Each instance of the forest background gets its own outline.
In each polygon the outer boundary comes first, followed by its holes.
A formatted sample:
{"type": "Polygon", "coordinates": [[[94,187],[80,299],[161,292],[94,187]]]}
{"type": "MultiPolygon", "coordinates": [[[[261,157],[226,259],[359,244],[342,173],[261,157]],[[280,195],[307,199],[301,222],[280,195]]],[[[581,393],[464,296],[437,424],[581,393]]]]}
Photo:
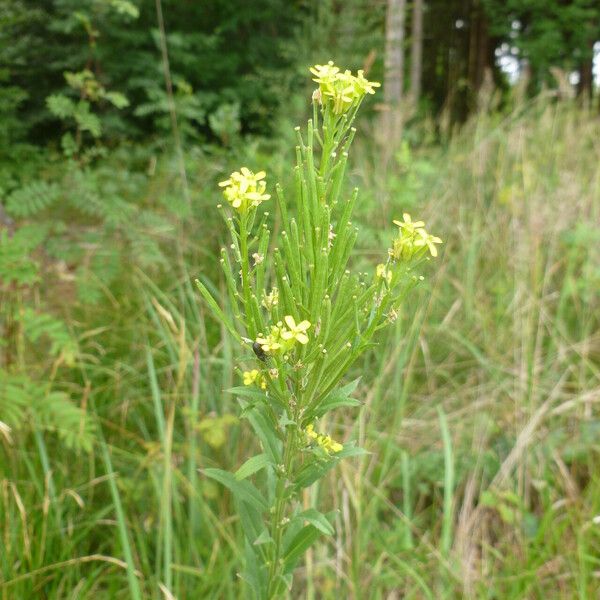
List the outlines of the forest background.
{"type": "MultiPolygon", "coordinates": [[[[199,2],[132,0],[1,0],[0,19],[0,598],[240,598],[245,591],[238,577],[243,542],[230,497],[197,471],[204,466],[236,470],[253,442],[228,389],[239,384],[239,351],[206,311],[192,281],[221,281],[217,256],[227,232],[215,208],[221,199],[217,183],[241,165],[268,171],[270,181],[291,185],[295,126],[309,117],[312,88],[307,67],[332,60],[384,84],[362,114],[349,178],[361,188],[357,219],[362,223],[357,266],[373,270],[393,219],[407,212],[425,220],[446,243],[435,273],[352,375],[361,379],[355,395],[364,405],[332,425],[341,440],[358,439],[372,454],[344,465],[307,496],[337,511],[336,537],[309,553],[295,588],[302,598],[597,598],[600,588],[600,475],[597,470],[600,386],[600,8],[595,0],[210,0],[199,2]]],[[[223,284],[210,289],[227,304],[223,284]]]]}

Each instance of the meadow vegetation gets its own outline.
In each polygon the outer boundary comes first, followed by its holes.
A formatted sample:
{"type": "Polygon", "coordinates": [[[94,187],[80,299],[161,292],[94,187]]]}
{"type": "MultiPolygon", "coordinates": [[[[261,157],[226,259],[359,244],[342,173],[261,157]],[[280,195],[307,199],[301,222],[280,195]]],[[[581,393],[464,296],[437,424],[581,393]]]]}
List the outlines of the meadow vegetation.
{"type": "MultiPolygon", "coordinates": [[[[502,115],[480,112],[444,144],[431,144],[427,124],[406,131],[408,141],[384,167],[368,120],[362,120],[348,177],[364,190],[354,219],[361,224],[355,268],[372,271],[390,242],[389,225],[405,211],[420,215],[445,241],[436,270],[347,377],[361,379],[355,394],[362,407],[337,413],[328,430],[343,443],[353,439],[371,454],[343,462],[303,496],[303,502],[335,511],[335,537],[311,550],[296,577],[296,595],[311,598],[595,598],[598,590],[600,483],[597,471],[599,426],[595,405],[600,387],[600,226],[600,126],[596,116],[567,103],[541,97],[502,115]]],[[[236,397],[224,391],[240,384],[240,349],[211,316],[192,282],[197,276],[227,308],[227,296],[216,258],[226,232],[218,220],[219,182],[237,164],[259,165],[284,180],[291,176],[286,155],[259,144],[241,146],[229,155],[186,154],[190,201],[169,202],[180,171],[170,158],[131,147],[124,162],[118,151],[99,160],[92,170],[104,198],[119,197],[119,201],[77,206],[69,200],[79,175],[65,172],[72,185],[55,188],[40,181],[39,192],[9,197],[5,208],[15,222],[0,237],[3,342],[0,405],[2,443],[0,593],[1,598],[240,598],[244,592],[238,576],[245,547],[229,494],[197,470],[214,467],[234,471],[258,448],[246,422],[239,422],[236,397]]]]}
{"type": "Polygon", "coordinates": [[[589,0],[526,2],[522,0],[344,0],[219,0],[206,4],[113,0],[9,0],[0,10],[0,586],[0,600],[172,600],[252,598],[251,585],[242,576],[264,559],[270,596],[283,596],[293,570],[293,599],[596,599],[600,592],[600,419],[600,126],[592,67],[599,8],[589,0]],[[325,469],[290,498],[276,459],[281,446],[258,441],[245,401],[261,396],[266,414],[265,386],[276,405],[273,434],[291,431],[292,448],[325,469]],[[254,483],[276,507],[273,519],[259,494],[252,497],[259,510],[240,512],[238,480],[254,483]],[[420,259],[418,285],[397,304],[390,290],[404,291],[404,259],[420,259]],[[530,71],[513,87],[498,65],[509,55],[530,71]],[[289,517],[315,544],[287,544],[282,522],[289,517]],[[331,112],[323,114],[307,69],[313,63],[331,112]],[[343,386],[335,412],[323,411],[323,390],[343,386]],[[326,347],[353,352],[343,367],[317,353],[326,347]],[[288,419],[291,395],[313,410],[288,419]],[[358,74],[354,77],[327,71],[330,57],[358,74]],[[299,219],[295,204],[299,188],[312,203],[299,219]],[[241,240],[255,217],[259,240],[241,240]],[[356,199],[351,223],[342,219],[350,198],[356,199]],[[326,315],[335,315],[340,329],[326,330],[326,315]],[[384,83],[374,98],[366,77],[384,83]],[[321,163],[319,144],[337,152],[321,163]],[[311,188],[296,187],[300,171],[311,188]],[[394,220],[411,243],[405,248],[394,220]],[[305,358],[307,377],[298,374],[305,358]]]}

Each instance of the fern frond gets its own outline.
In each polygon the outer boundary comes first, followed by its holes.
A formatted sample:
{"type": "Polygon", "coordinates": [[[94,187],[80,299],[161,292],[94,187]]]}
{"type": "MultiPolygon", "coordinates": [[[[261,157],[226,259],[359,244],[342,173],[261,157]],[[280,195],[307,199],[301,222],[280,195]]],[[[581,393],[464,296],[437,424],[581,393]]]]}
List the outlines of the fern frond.
{"type": "Polygon", "coordinates": [[[66,393],[58,391],[48,391],[48,385],[43,382],[37,382],[24,375],[13,374],[0,369],[0,419],[16,432],[26,430],[35,427],[48,431],[56,433],[67,447],[74,449],[90,450],[94,440],[95,428],[94,424],[88,415],[72,401],[66,393]]]}
{"type": "Polygon", "coordinates": [[[38,225],[29,225],[18,229],[10,238],[6,230],[0,231],[0,282],[7,283],[15,282],[20,285],[31,285],[39,279],[39,266],[30,253],[41,244],[47,234],[47,227],[38,225]]]}
{"type": "Polygon", "coordinates": [[[29,341],[35,344],[45,335],[50,341],[50,346],[49,353],[51,357],[61,357],[68,366],[73,366],[78,351],[77,345],[63,321],[52,316],[46,313],[36,313],[32,308],[27,308],[17,317],[22,324],[24,332],[29,341]]]}
{"type": "Polygon", "coordinates": [[[9,195],[6,201],[6,209],[9,214],[14,217],[29,217],[33,216],[52,205],[58,198],[60,194],[60,188],[57,184],[44,182],[46,181],[38,180],[29,183],[14,191],[9,195]]]}

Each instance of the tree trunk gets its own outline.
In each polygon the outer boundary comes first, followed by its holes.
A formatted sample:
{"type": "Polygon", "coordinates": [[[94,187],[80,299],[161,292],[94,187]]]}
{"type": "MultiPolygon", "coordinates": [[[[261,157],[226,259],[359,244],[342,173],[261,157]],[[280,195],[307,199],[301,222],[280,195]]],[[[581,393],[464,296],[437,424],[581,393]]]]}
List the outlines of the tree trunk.
{"type": "Polygon", "coordinates": [[[386,27],[386,40],[384,65],[385,69],[384,76],[384,92],[385,112],[382,119],[383,131],[385,135],[385,146],[390,150],[390,154],[399,138],[401,126],[400,111],[399,106],[403,96],[405,23],[406,0],[388,0],[387,4],[386,27]]]}
{"type": "Polygon", "coordinates": [[[477,105],[477,99],[479,90],[484,80],[486,69],[493,69],[493,56],[490,62],[489,41],[489,35],[487,19],[483,8],[478,0],[474,0],[471,6],[470,17],[470,28],[468,68],[467,76],[469,84],[469,110],[475,109],[477,105]]]}
{"type": "Polygon", "coordinates": [[[413,4],[411,42],[411,53],[410,90],[411,102],[415,107],[420,99],[422,75],[423,32],[423,0],[414,0],[413,4]]]}
{"type": "Polygon", "coordinates": [[[593,42],[589,44],[589,49],[587,55],[580,65],[579,70],[579,82],[577,88],[577,96],[581,98],[585,101],[589,101],[592,99],[593,91],[593,57],[594,53],[593,46],[593,42]]]}
{"type": "Polygon", "coordinates": [[[388,0],[386,22],[386,38],[384,87],[384,98],[386,103],[391,106],[396,105],[400,102],[403,92],[404,58],[404,33],[406,0],[388,0]]]}

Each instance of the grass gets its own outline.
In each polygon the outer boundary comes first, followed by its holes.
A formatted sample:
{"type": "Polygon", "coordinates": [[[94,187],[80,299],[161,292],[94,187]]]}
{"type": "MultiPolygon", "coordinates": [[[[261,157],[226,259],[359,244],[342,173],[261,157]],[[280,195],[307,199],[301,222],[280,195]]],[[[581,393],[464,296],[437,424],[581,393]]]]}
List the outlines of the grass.
{"type": "MultiPolygon", "coordinates": [[[[423,143],[384,169],[372,144],[362,142],[351,174],[364,189],[358,217],[367,225],[359,260],[370,266],[388,242],[389,223],[404,211],[422,219],[445,240],[442,258],[426,292],[406,306],[395,323],[352,375],[363,377],[356,395],[365,402],[360,411],[341,412],[333,426],[336,439],[356,439],[372,453],[365,459],[344,464],[304,498],[307,505],[318,495],[323,505],[337,511],[335,539],[311,552],[297,580],[295,598],[490,598],[596,598],[600,589],[600,526],[592,521],[600,512],[600,489],[597,403],[600,395],[600,121],[572,106],[540,99],[505,116],[481,114],[443,146],[423,143]]],[[[57,378],[95,412],[100,429],[92,453],[64,449],[52,435],[14,432],[12,445],[3,437],[0,458],[0,513],[3,550],[0,554],[0,598],[118,598],[179,599],[244,597],[237,573],[245,550],[229,496],[197,472],[199,468],[214,467],[236,470],[249,454],[252,435],[232,416],[239,412],[234,398],[223,392],[236,383],[236,349],[215,323],[208,320],[192,279],[205,272],[216,273],[213,232],[202,228],[204,212],[212,209],[214,195],[185,226],[186,237],[172,236],[165,243],[186,242],[158,278],[134,270],[105,304],[71,313],[72,327],[80,337],[78,373],[59,370],[57,378]]],[[[219,170],[213,165],[200,165],[205,173],[219,170]]],[[[200,187],[189,190],[201,202],[200,187]]]]}

